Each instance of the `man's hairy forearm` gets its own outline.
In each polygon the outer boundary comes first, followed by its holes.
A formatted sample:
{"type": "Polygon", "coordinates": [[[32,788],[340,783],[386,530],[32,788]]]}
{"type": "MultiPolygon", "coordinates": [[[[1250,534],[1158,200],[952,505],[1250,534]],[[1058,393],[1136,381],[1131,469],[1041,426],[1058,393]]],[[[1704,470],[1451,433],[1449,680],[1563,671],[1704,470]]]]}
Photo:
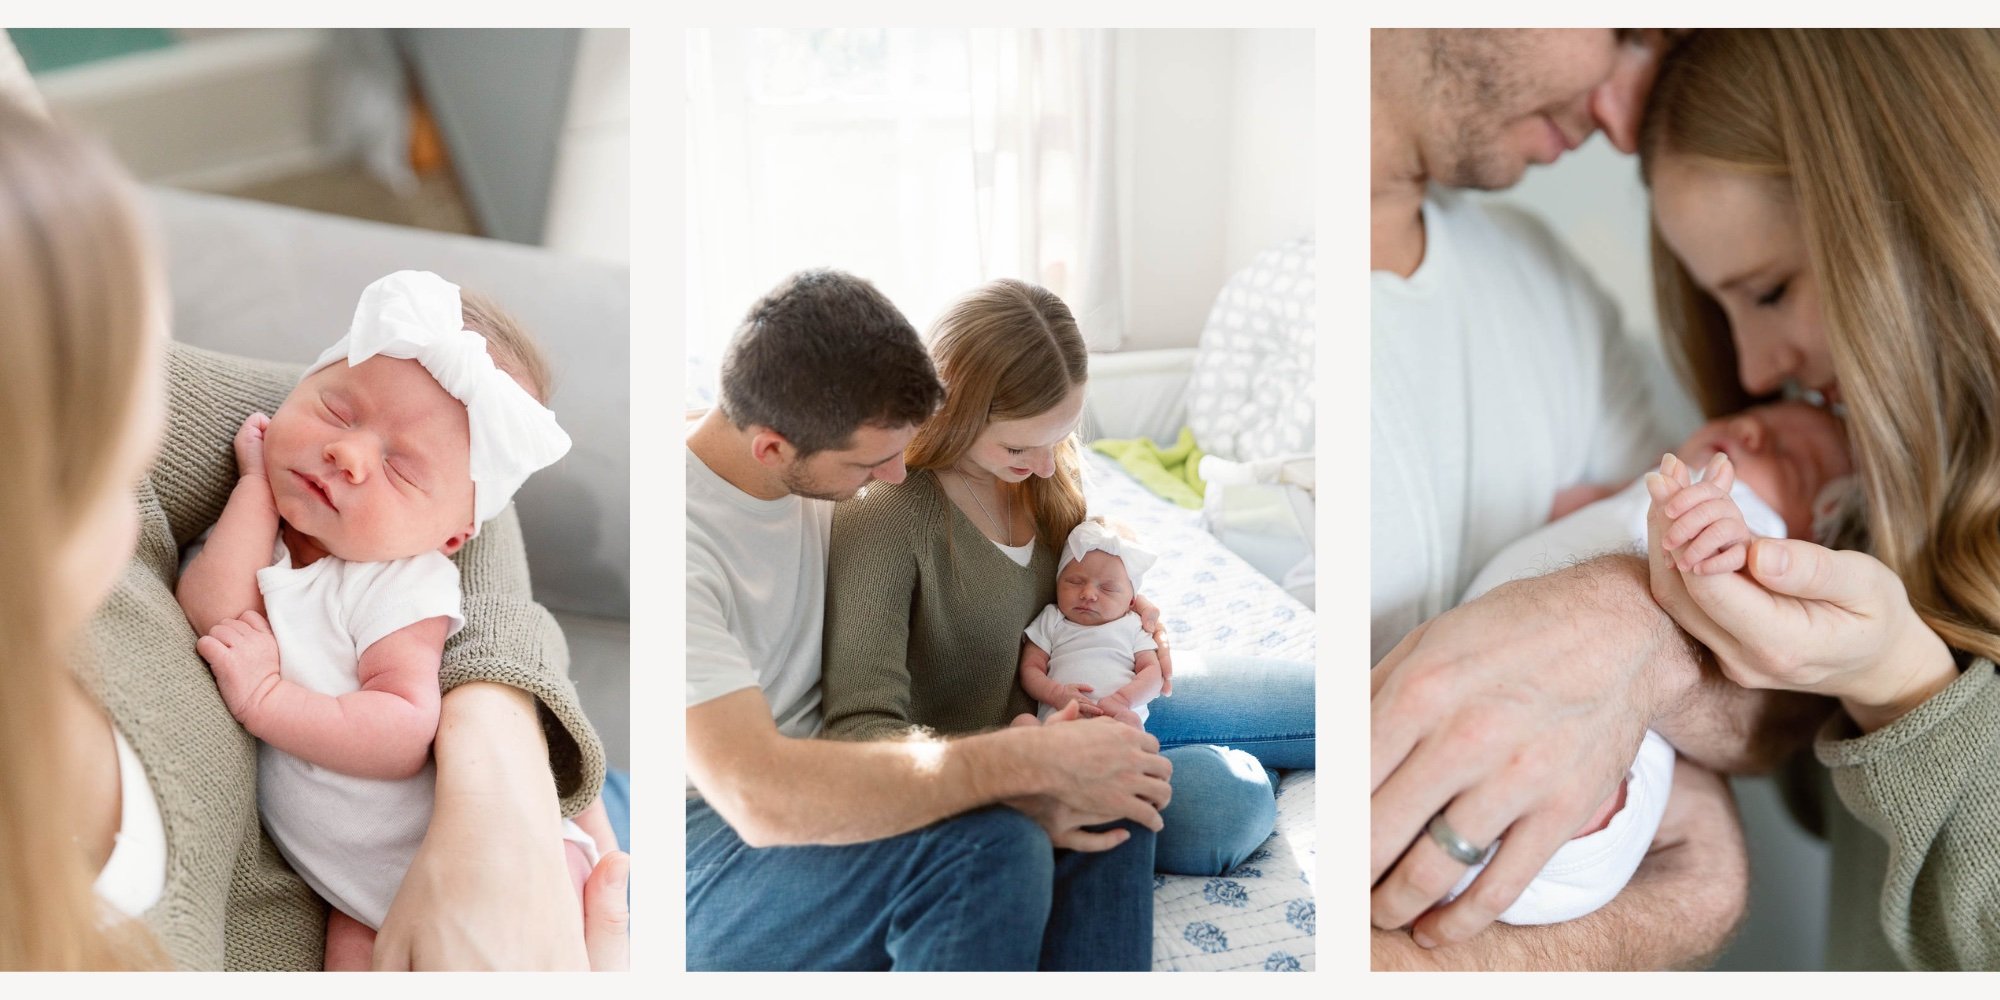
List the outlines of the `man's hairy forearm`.
{"type": "Polygon", "coordinates": [[[1650,853],[1624,889],[1607,905],[1574,921],[1540,926],[1493,925],[1468,941],[1429,950],[1418,947],[1405,931],[1372,931],[1371,965],[1379,971],[1450,970],[1597,970],[1694,969],[1706,967],[1729,941],[1746,908],[1748,876],[1747,852],[1732,800],[1722,779],[1683,762],[1677,764],[1673,795],[1650,853]]]}
{"type": "Polygon", "coordinates": [[[1646,561],[1638,556],[1616,555],[1589,560],[1574,570],[1588,575],[1593,603],[1618,609],[1649,646],[1649,724],[1684,756],[1704,767],[1726,773],[1760,773],[1770,770],[1806,741],[1833,705],[1829,699],[1797,693],[1746,689],[1725,678],[1706,649],[1680,628],[1652,597],[1646,561]]]}

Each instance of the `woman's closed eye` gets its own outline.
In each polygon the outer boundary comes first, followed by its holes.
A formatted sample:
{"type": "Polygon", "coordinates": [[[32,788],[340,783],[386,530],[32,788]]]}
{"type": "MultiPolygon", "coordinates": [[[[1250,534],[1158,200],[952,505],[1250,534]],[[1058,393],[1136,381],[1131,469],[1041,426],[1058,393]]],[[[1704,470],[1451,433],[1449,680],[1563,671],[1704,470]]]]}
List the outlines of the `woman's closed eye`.
{"type": "Polygon", "coordinates": [[[1755,304],[1761,307],[1773,307],[1782,299],[1788,288],[1789,280],[1779,283],[1766,293],[1755,300],[1755,304]]]}

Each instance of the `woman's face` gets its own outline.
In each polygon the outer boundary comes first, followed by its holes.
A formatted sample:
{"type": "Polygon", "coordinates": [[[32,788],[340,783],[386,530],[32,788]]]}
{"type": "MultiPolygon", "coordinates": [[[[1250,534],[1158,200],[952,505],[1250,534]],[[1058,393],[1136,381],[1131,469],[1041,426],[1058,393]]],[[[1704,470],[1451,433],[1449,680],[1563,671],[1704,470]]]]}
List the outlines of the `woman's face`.
{"type": "Polygon", "coordinates": [[[1759,397],[1780,388],[1787,378],[1825,394],[1829,403],[1840,401],[1815,284],[1796,207],[1781,181],[1718,168],[1690,157],[1666,153],[1657,161],[1653,173],[1654,214],[1664,241],[1699,286],[1719,303],[1727,317],[1739,364],[1739,380],[1746,391],[1759,397]]]}
{"type": "Polygon", "coordinates": [[[150,281],[149,333],[142,339],[141,354],[130,363],[142,365],[129,420],[112,444],[113,485],[93,497],[80,498],[83,508],[75,535],[58,550],[56,571],[60,596],[54,606],[68,618],[57,623],[59,634],[70,634],[83,623],[111,590],[135,550],[140,525],[131,487],[145,476],[157,452],[166,423],[162,354],[166,340],[165,297],[161,281],[150,281]]]}
{"type": "Polygon", "coordinates": [[[1062,402],[1050,410],[1032,417],[990,422],[960,460],[960,465],[970,465],[1003,482],[1018,483],[1032,476],[1047,478],[1054,473],[1054,450],[1059,443],[1077,430],[1084,408],[1084,386],[1072,386],[1062,402]]]}

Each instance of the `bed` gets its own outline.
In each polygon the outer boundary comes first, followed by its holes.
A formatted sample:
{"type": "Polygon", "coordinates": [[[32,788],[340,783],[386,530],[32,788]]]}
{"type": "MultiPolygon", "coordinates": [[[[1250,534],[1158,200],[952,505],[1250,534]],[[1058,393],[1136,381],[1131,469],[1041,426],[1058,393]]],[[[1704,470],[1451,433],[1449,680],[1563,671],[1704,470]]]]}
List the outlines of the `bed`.
{"type": "MultiPolygon", "coordinates": [[[[1316,896],[1314,770],[1283,772],[1278,791],[1276,830],[1260,849],[1231,872],[1213,878],[1155,875],[1155,970],[1309,971],[1315,968],[1316,896]]],[[[1146,595],[1160,606],[1178,650],[1202,650],[1316,662],[1314,613],[1204,531],[1198,511],[1183,509],[1149,493],[1107,457],[1090,451],[1085,460],[1085,489],[1091,513],[1112,516],[1132,526],[1161,557],[1147,575],[1146,595]]]]}

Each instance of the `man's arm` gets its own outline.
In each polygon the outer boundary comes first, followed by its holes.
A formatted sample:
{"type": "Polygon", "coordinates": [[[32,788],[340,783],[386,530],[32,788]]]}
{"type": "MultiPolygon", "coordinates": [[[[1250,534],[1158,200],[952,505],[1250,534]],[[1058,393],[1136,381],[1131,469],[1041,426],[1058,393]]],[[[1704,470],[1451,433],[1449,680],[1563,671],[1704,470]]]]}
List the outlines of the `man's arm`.
{"type": "Polygon", "coordinates": [[[1672,794],[1651,851],[1624,890],[1605,906],[1574,921],[1541,926],[1496,925],[1468,941],[1425,950],[1405,931],[1372,930],[1371,965],[1378,971],[1447,970],[1588,970],[1703,969],[1725,947],[1747,908],[1747,852],[1732,798],[1723,779],[1684,760],[1677,762],[1672,794]]]}
{"type": "Polygon", "coordinates": [[[1764,694],[1738,691],[1704,667],[1699,650],[1652,599],[1646,562],[1634,556],[1606,556],[1538,578],[1506,584],[1421,626],[1379,663],[1371,677],[1373,915],[1375,926],[1392,929],[1412,923],[1442,942],[1467,941],[1506,908],[1553,853],[1613,791],[1647,727],[1654,728],[1696,761],[1764,765],[1772,743],[1749,722],[1777,711],[1764,694]],[[1478,844],[1508,833],[1509,844],[1467,892],[1443,907],[1424,912],[1449,891],[1459,872],[1420,832],[1450,802],[1454,828],[1478,844]]]}
{"type": "Polygon", "coordinates": [[[688,774],[697,789],[744,841],[753,846],[857,843],[898,835],[962,812],[1007,799],[1044,795],[1093,816],[1130,819],[1156,831],[1162,827],[1159,811],[1170,797],[1170,763],[1158,755],[1156,738],[1106,718],[1034,727],[1016,727],[950,740],[919,738],[865,742],[792,739],[779,734],[760,689],[746,688],[687,708],[688,774]]]}

